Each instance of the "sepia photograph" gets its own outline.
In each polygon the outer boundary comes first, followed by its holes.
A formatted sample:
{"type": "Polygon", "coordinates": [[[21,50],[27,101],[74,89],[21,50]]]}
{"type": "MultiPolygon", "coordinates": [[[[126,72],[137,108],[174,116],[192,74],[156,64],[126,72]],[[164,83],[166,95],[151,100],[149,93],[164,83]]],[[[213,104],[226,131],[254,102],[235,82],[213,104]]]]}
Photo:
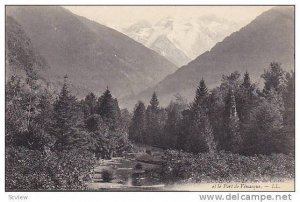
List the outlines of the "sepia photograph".
{"type": "Polygon", "coordinates": [[[5,126],[5,192],[222,192],[295,192],[295,5],[5,5],[5,126]]]}

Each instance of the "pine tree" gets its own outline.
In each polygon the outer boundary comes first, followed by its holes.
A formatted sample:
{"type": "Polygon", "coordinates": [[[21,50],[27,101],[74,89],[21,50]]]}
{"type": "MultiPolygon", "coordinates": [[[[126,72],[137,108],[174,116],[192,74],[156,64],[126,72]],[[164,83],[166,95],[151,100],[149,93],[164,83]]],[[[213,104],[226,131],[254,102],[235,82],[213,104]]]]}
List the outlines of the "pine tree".
{"type": "Polygon", "coordinates": [[[101,116],[104,121],[105,122],[109,125],[111,129],[115,130],[118,126],[118,122],[120,117],[120,108],[119,108],[117,99],[113,98],[109,89],[107,88],[106,90],[100,98],[99,96],[98,103],[98,112],[101,116]]]}
{"type": "Polygon", "coordinates": [[[136,104],[133,116],[129,129],[129,137],[130,139],[140,143],[144,143],[145,124],[145,106],[143,102],[140,101],[136,104]]]}
{"type": "Polygon", "coordinates": [[[162,132],[160,129],[160,120],[159,115],[160,111],[159,106],[159,102],[156,93],[154,92],[152,96],[150,101],[150,105],[147,107],[146,114],[146,129],[145,138],[144,140],[147,144],[152,145],[156,145],[161,142],[159,140],[162,132]]]}
{"type": "Polygon", "coordinates": [[[196,91],[196,95],[194,99],[193,106],[191,107],[197,108],[204,104],[205,105],[207,100],[208,94],[208,90],[206,86],[205,82],[202,78],[196,91]]]}
{"type": "Polygon", "coordinates": [[[153,113],[157,113],[158,111],[159,102],[155,91],[152,95],[152,97],[150,101],[151,111],[153,113]]]}
{"type": "Polygon", "coordinates": [[[203,79],[202,78],[196,91],[196,95],[193,103],[190,109],[190,113],[189,114],[190,118],[189,128],[190,128],[189,132],[187,136],[186,146],[185,146],[187,150],[195,153],[204,152],[211,152],[215,151],[216,147],[214,139],[213,131],[211,126],[208,114],[208,105],[207,101],[209,96],[207,88],[203,79]]]}
{"type": "Polygon", "coordinates": [[[73,127],[75,127],[78,125],[79,119],[78,115],[79,113],[77,102],[75,96],[71,95],[69,89],[68,90],[67,77],[68,79],[67,74],[64,78],[64,84],[58,98],[54,104],[53,119],[52,134],[57,137],[56,146],[58,150],[60,150],[64,149],[66,143],[67,137],[71,131],[73,127]]]}
{"type": "Polygon", "coordinates": [[[236,108],[236,104],[234,92],[230,89],[228,95],[225,107],[225,112],[226,128],[227,132],[225,140],[228,144],[225,144],[225,149],[233,152],[236,153],[240,151],[240,147],[242,143],[242,140],[240,134],[240,121],[237,112],[236,108]]]}

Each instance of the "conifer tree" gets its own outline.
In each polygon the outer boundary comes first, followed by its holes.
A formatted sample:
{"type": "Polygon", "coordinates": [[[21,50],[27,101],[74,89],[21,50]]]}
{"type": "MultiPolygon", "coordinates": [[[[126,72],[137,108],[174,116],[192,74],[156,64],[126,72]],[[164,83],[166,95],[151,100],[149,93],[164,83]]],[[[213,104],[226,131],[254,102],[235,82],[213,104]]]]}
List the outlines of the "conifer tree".
{"type": "Polygon", "coordinates": [[[152,114],[150,105],[148,105],[146,110],[145,113],[145,128],[144,141],[145,144],[152,145],[153,141],[152,132],[152,114]]]}
{"type": "Polygon", "coordinates": [[[201,106],[201,105],[205,105],[207,100],[208,94],[208,90],[206,86],[205,82],[202,78],[196,91],[196,95],[194,99],[193,106],[191,107],[197,108],[201,106]]]}
{"type": "Polygon", "coordinates": [[[64,84],[58,98],[54,104],[53,118],[53,122],[52,131],[54,135],[57,139],[56,144],[57,149],[60,150],[64,149],[67,139],[68,134],[70,133],[72,128],[77,126],[79,119],[78,114],[79,112],[76,98],[72,95],[71,94],[68,88],[67,79],[67,74],[64,78],[64,84]]]}
{"type": "Polygon", "coordinates": [[[145,124],[145,106],[143,102],[140,101],[136,104],[133,116],[129,129],[129,137],[130,139],[140,143],[144,143],[145,124]]]}
{"type": "Polygon", "coordinates": [[[158,111],[159,102],[155,91],[152,95],[152,97],[150,101],[151,111],[153,113],[157,113],[158,111]]]}
{"type": "Polygon", "coordinates": [[[159,121],[160,123],[159,116],[160,111],[159,107],[159,103],[158,98],[155,92],[152,95],[150,102],[150,104],[147,108],[146,113],[146,131],[144,140],[147,144],[152,145],[156,145],[161,142],[159,140],[162,130],[161,132],[160,127],[159,121]]]}
{"type": "Polygon", "coordinates": [[[207,101],[208,97],[208,92],[207,88],[203,79],[202,78],[197,89],[195,98],[190,110],[190,133],[187,137],[188,139],[186,147],[187,150],[195,153],[202,152],[211,152],[215,151],[216,147],[213,133],[212,129],[208,115],[208,105],[207,101]]]}
{"type": "Polygon", "coordinates": [[[105,123],[106,122],[109,126],[110,128],[114,130],[118,127],[118,123],[120,116],[120,108],[119,108],[117,99],[113,98],[109,89],[107,88],[106,90],[100,98],[99,96],[98,103],[98,112],[101,116],[105,123]]]}

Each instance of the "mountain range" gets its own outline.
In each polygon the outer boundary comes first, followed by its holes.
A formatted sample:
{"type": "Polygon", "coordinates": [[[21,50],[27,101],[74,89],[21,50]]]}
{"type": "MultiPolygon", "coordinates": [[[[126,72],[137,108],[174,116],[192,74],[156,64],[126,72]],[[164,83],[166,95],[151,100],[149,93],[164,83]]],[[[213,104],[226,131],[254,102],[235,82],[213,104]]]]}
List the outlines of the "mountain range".
{"type": "MultiPolygon", "coordinates": [[[[61,86],[64,75],[68,75],[71,84],[73,93],[79,97],[83,97],[90,92],[99,94],[109,87],[115,96],[120,97],[138,93],[143,90],[154,85],[167,75],[174,72],[178,67],[154,51],[146,47],[127,36],[117,31],[87,19],[74,14],[64,8],[56,6],[6,6],[6,15],[14,19],[30,40],[33,49],[47,61],[48,67],[40,69],[40,75],[55,86],[61,86]]],[[[7,25],[12,21],[6,21],[7,25]]]]}
{"type": "Polygon", "coordinates": [[[186,64],[204,52],[211,49],[216,43],[220,41],[233,32],[238,30],[239,25],[233,22],[212,15],[195,18],[185,18],[182,15],[180,18],[168,17],[162,19],[156,23],[152,24],[147,21],[140,21],[122,30],[122,32],[141,43],[162,55],[172,62],[180,67],[181,66],[186,64]]]}
{"type": "Polygon", "coordinates": [[[289,71],[294,69],[294,48],[295,37],[294,33],[295,29],[294,24],[294,7],[283,6],[281,7],[275,7],[265,12],[260,15],[250,23],[238,31],[233,33],[222,41],[216,44],[211,50],[204,53],[199,56],[194,60],[178,69],[175,73],[169,75],[156,85],[131,98],[125,98],[121,101],[130,106],[137,100],[148,102],[153,92],[156,92],[162,105],[168,104],[175,94],[180,94],[185,97],[190,101],[193,99],[197,87],[202,77],[210,89],[220,84],[222,75],[227,75],[235,71],[243,73],[247,71],[249,72],[253,82],[257,82],[261,86],[264,82],[260,80],[260,76],[273,60],[274,61],[281,63],[284,70],[289,71]]]}
{"type": "Polygon", "coordinates": [[[234,25],[221,20],[217,23],[212,23],[219,27],[220,33],[199,34],[199,27],[204,30],[209,29],[211,20],[201,20],[202,26],[196,24],[200,22],[191,20],[187,25],[177,25],[179,19],[166,18],[155,25],[150,25],[144,22],[127,29],[128,34],[133,33],[132,38],[113,29],[72,13],[64,8],[55,6],[6,6],[6,78],[13,74],[23,75],[29,68],[34,68],[45,83],[59,90],[62,85],[64,75],[67,74],[71,85],[72,93],[81,99],[90,92],[100,95],[108,86],[112,92],[119,100],[120,106],[131,109],[138,100],[148,103],[152,93],[156,92],[162,106],[167,105],[174,96],[179,93],[190,101],[194,98],[196,88],[202,77],[210,89],[220,84],[222,76],[237,71],[243,73],[248,70],[253,81],[263,85],[260,76],[272,61],[280,62],[284,70],[289,71],[294,69],[294,44],[295,40],[294,13],[294,7],[288,6],[275,7],[263,13],[246,26],[231,34],[234,25]],[[179,68],[174,63],[187,63],[179,68]],[[162,31],[156,31],[154,36],[151,29],[159,29],[162,31]],[[171,60],[170,56],[178,58],[177,62],[171,60]],[[182,37],[175,37],[174,30],[178,31],[177,35],[182,37]],[[197,50],[199,54],[194,60],[189,61],[197,55],[197,50]],[[211,45],[220,40],[216,45],[211,45]],[[201,54],[204,50],[210,50],[201,54]],[[228,36],[223,39],[227,32],[228,36]],[[205,49],[204,44],[208,44],[205,49]]]}

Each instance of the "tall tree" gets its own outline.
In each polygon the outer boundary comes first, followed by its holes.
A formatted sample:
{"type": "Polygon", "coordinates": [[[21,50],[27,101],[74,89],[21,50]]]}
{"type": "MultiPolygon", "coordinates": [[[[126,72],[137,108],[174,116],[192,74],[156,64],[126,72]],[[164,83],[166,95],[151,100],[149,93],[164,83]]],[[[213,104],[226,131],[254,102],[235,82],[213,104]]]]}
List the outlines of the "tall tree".
{"type": "Polygon", "coordinates": [[[295,122],[295,72],[293,71],[291,72],[286,74],[286,80],[285,89],[283,94],[284,108],[283,119],[284,127],[282,131],[282,136],[286,138],[282,141],[284,145],[282,148],[284,153],[294,153],[295,151],[295,122]]]}
{"type": "Polygon", "coordinates": [[[225,143],[226,150],[236,153],[240,151],[240,147],[242,143],[242,141],[240,133],[240,120],[237,113],[235,97],[233,90],[230,89],[228,93],[227,99],[225,103],[225,121],[226,135],[225,139],[226,145],[225,143]]]}
{"type": "Polygon", "coordinates": [[[162,127],[163,120],[165,113],[164,109],[160,109],[159,106],[159,101],[157,96],[155,92],[152,95],[150,102],[150,104],[147,108],[146,113],[146,127],[145,142],[148,144],[156,146],[159,146],[161,143],[162,127]]]}
{"type": "Polygon", "coordinates": [[[284,79],[284,75],[285,73],[281,67],[280,63],[275,62],[271,62],[269,68],[264,71],[264,75],[263,73],[261,76],[265,81],[265,83],[263,91],[266,95],[271,89],[272,88],[274,88],[277,92],[282,90],[282,86],[284,79]]]}
{"type": "Polygon", "coordinates": [[[248,72],[247,71],[244,75],[243,82],[237,92],[237,98],[238,96],[237,103],[238,115],[239,115],[241,122],[241,124],[248,124],[249,118],[249,116],[251,109],[255,103],[256,98],[255,93],[255,89],[256,89],[255,85],[251,83],[250,77],[248,72]]]}
{"type": "Polygon", "coordinates": [[[58,150],[63,150],[67,143],[66,142],[68,137],[67,137],[70,133],[72,128],[77,126],[80,120],[79,116],[79,112],[77,100],[76,100],[75,96],[71,95],[71,94],[68,87],[67,74],[64,78],[64,84],[60,93],[57,100],[56,100],[54,104],[53,119],[53,124],[52,129],[53,135],[57,137],[56,146],[58,150]]]}
{"type": "Polygon", "coordinates": [[[110,128],[115,130],[118,126],[118,124],[120,116],[120,108],[119,108],[117,99],[112,97],[110,90],[109,91],[108,87],[101,97],[99,97],[98,102],[98,112],[101,116],[105,123],[106,122],[110,127],[110,128]]]}
{"type": "Polygon", "coordinates": [[[285,107],[284,120],[285,125],[290,126],[288,127],[294,128],[295,126],[295,73],[293,70],[291,73],[287,73],[286,76],[286,85],[285,90],[283,94],[284,103],[285,107]]]}
{"type": "Polygon", "coordinates": [[[193,103],[190,109],[190,124],[189,129],[190,127],[189,133],[187,136],[186,146],[185,146],[187,150],[195,153],[202,152],[212,152],[216,149],[215,144],[213,132],[210,122],[208,114],[208,105],[207,101],[209,94],[203,78],[200,82],[198,87],[196,91],[196,95],[193,103]]]}
{"type": "Polygon", "coordinates": [[[176,149],[180,138],[181,123],[183,118],[182,112],[187,108],[187,102],[183,97],[179,95],[175,95],[176,99],[174,103],[172,100],[166,109],[167,114],[167,118],[166,123],[164,127],[164,138],[163,143],[164,141],[165,148],[171,148],[176,149]]]}
{"type": "MultiPolygon", "coordinates": [[[[206,105],[207,104],[206,101],[207,103],[208,94],[208,90],[206,86],[205,82],[202,78],[196,91],[196,97],[195,95],[194,101],[192,105],[192,108],[198,108],[202,106],[202,105],[206,105]]],[[[208,106],[204,106],[206,107],[208,106]]]]}
{"type": "Polygon", "coordinates": [[[141,143],[146,143],[144,142],[145,124],[145,110],[146,112],[145,106],[143,102],[140,101],[136,104],[133,116],[129,129],[129,138],[134,141],[141,143]]]}
{"type": "MultiPolygon", "coordinates": [[[[281,133],[282,128],[283,124],[283,120],[280,108],[276,103],[276,101],[262,97],[258,105],[251,110],[250,119],[250,127],[248,132],[249,134],[246,141],[245,148],[247,154],[270,154],[276,152],[281,152],[283,149],[283,137],[281,133]]],[[[269,92],[274,94],[275,89],[269,92]]],[[[273,97],[279,94],[275,93],[273,97]]]]}
{"type": "Polygon", "coordinates": [[[155,113],[158,112],[159,106],[158,108],[159,104],[158,98],[155,91],[152,95],[152,97],[150,101],[151,111],[151,112],[155,113]]]}

